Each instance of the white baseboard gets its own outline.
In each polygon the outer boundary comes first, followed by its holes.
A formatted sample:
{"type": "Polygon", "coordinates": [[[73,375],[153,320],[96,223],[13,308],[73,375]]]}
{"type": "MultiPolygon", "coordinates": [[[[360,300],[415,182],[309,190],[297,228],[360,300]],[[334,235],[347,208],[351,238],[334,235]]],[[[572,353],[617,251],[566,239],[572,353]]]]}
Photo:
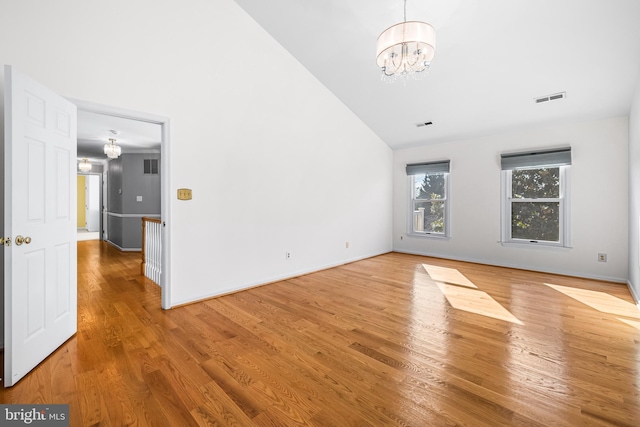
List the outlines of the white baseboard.
{"type": "Polygon", "coordinates": [[[189,304],[234,293],[269,284],[294,278],[347,264],[381,255],[386,253],[390,253],[392,251],[383,251],[385,252],[376,253],[352,258],[334,263],[331,263],[304,270],[295,271],[285,275],[272,277],[255,282],[231,288],[228,288],[222,291],[197,297],[196,298],[180,301],[174,303],[171,308],[189,304]]]}
{"type": "Polygon", "coordinates": [[[585,274],[581,272],[571,271],[549,268],[537,268],[526,265],[507,263],[498,263],[485,260],[462,257],[455,257],[447,255],[438,254],[415,251],[407,251],[394,249],[394,252],[439,258],[487,265],[525,270],[576,277],[597,280],[626,284],[627,282],[627,278],[608,276],[604,276],[585,274]]]}
{"type": "Polygon", "coordinates": [[[115,247],[119,250],[123,252],[141,252],[142,250],[142,248],[123,248],[113,242],[109,240],[107,240],[107,244],[108,243],[115,247]]]}

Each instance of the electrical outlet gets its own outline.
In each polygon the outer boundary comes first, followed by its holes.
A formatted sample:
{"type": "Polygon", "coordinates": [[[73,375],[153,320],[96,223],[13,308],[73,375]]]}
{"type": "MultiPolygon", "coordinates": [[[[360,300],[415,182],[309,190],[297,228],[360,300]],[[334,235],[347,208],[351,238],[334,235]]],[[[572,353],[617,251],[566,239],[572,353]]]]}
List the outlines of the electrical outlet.
{"type": "Polygon", "coordinates": [[[605,253],[599,253],[598,256],[598,262],[607,262],[607,254],[605,253]]]}
{"type": "Polygon", "coordinates": [[[290,252],[286,252],[285,255],[285,259],[288,260],[291,258],[291,254],[290,252]]]}

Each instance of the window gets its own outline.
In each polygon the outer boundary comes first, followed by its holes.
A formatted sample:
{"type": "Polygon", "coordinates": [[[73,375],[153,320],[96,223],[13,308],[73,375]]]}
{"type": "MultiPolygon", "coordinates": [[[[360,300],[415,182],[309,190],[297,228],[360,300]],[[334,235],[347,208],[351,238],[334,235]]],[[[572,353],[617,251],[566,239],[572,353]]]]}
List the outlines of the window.
{"type": "Polygon", "coordinates": [[[568,177],[571,160],[571,149],[558,150],[528,153],[502,155],[503,183],[503,242],[565,246],[569,245],[569,234],[568,177]]]}
{"type": "Polygon", "coordinates": [[[448,208],[448,189],[449,161],[437,162],[407,165],[406,171],[409,177],[411,195],[410,200],[410,225],[409,234],[442,237],[448,237],[449,233],[448,208]]]}

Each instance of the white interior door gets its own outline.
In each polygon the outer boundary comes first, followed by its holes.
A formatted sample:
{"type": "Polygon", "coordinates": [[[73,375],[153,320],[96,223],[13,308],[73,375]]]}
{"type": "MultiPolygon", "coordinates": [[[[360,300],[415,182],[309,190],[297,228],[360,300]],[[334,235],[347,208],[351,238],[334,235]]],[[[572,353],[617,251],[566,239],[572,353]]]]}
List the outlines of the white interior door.
{"type": "Polygon", "coordinates": [[[5,203],[4,238],[11,238],[11,244],[4,247],[5,277],[5,332],[4,371],[5,386],[12,386],[74,334],[77,329],[77,308],[76,185],[77,119],[76,106],[9,66],[5,66],[5,203]]]}
{"type": "Polygon", "coordinates": [[[87,222],[86,224],[88,232],[98,232],[100,229],[100,221],[101,217],[100,206],[100,175],[86,175],[86,214],[87,222]]]}

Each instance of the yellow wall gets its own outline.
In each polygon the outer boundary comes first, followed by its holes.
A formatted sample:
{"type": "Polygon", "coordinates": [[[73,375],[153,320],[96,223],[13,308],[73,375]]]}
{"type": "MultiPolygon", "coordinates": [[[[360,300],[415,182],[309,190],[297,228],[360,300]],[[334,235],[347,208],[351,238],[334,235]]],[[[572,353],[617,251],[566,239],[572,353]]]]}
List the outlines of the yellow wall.
{"type": "Polygon", "coordinates": [[[86,228],[86,176],[77,176],[77,228],[86,228]]]}

